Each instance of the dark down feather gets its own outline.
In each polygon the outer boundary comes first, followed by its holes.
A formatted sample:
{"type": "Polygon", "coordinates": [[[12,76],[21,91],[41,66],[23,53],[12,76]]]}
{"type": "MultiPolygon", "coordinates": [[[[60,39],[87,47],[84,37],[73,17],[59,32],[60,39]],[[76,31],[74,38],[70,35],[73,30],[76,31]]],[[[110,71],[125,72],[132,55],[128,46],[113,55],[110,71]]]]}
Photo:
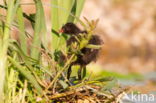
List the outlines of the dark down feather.
{"type": "MultiPolygon", "coordinates": [[[[100,49],[85,48],[85,47],[81,49],[81,52],[83,55],[80,54],[76,56],[78,57],[76,61],[72,63],[72,65],[71,66],[75,64],[78,64],[82,67],[84,67],[88,64],[93,61],[96,61],[98,54],[100,49]]],[[[61,32],[67,34],[67,35],[71,35],[71,36],[67,41],[67,46],[69,46],[74,42],[78,42],[75,37],[76,36],[78,37],[80,33],[88,34],[87,33],[86,31],[81,31],[75,24],[71,23],[69,23],[65,24],[61,29],[61,32]]],[[[102,45],[103,43],[101,39],[100,39],[98,35],[92,35],[91,39],[90,39],[88,44],[97,45],[102,45]]]]}

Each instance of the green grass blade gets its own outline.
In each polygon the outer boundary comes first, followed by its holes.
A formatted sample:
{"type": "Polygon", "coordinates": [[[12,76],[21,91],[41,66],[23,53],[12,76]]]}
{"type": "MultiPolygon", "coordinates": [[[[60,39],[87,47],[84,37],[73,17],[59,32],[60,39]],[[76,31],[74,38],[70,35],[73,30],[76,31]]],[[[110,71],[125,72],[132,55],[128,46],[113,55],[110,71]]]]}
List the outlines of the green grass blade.
{"type": "Polygon", "coordinates": [[[25,78],[29,80],[34,87],[35,87],[38,92],[38,93],[42,94],[42,90],[41,86],[40,86],[35,78],[30,71],[26,68],[20,65],[20,64],[10,57],[8,57],[9,61],[17,68],[20,73],[24,75],[25,78]]]}
{"type": "Polygon", "coordinates": [[[71,13],[72,15],[69,15],[69,17],[68,17],[68,22],[73,22],[74,20],[76,18],[74,17],[76,13],[76,1],[75,0],[72,9],[71,9],[71,13]],[[73,16],[74,15],[74,16],[73,16]]]}
{"type": "Polygon", "coordinates": [[[34,0],[35,2],[36,8],[37,12],[36,10],[35,21],[35,29],[33,41],[32,46],[31,53],[31,57],[35,58],[33,59],[38,59],[39,57],[39,53],[40,53],[39,49],[41,46],[41,38],[45,36],[46,34],[46,26],[44,12],[41,0],[34,0]]]}
{"type": "MultiPolygon", "coordinates": [[[[78,17],[79,17],[83,8],[85,1],[86,0],[76,0],[76,11],[75,16],[78,17]]],[[[77,22],[76,18],[74,21],[75,22],[77,22]]]]}
{"type": "MultiPolygon", "coordinates": [[[[53,7],[52,5],[51,8],[51,15],[52,27],[54,30],[58,30],[59,29],[59,25],[58,12],[58,8],[53,7]]],[[[54,5],[56,5],[57,7],[58,3],[58,0],[51,0],[51,4],[54,5]]]]}
{"type": "Polygon", "coordinates": [[[18,78],[19,80],[18,76],[18,72],[17,72],[12,68],[14,67],[9,67],[8,66],[9,70],[7,70],[6,75],[6,80],[7,82],[5,84],[5,103],[10,103],[10,101],[13,101],[12,98],[15,98],[17,90],[16,92],[16,90],[18,83],[17,85],[18,78]]]}
{"type": "Polygon", "coordinates": [[[15,0],[10,0],[12,1],[9,1],[7,6],[8,6],[7,16],[6,19],[6,23],[4,29],[4,33],[3,37],[1,34],[0,45],[1,47],[0,48],[1,52],[0,50],[0,75],[1,73],[0,78],[1,78],[0,87],[0,102],[3,102],[3,93],[4,85],[5,69],[7,68],[6,64],[7,56],[7,51],[9,43],[10,30],[12,22],[13,22],[14,17],[16,13],[17,8],[19,5],[19,1],[21,0],[17,0],[15,3],[15,0]]]}
{"type": "MultiPolygon", "coordinates": [[[[70,14],[72,8],[74,4],[75,0],[58,0],[59,2],[58,1],[58,6],[62,7],[64,10],[60,9],[58,10],[59,18],[59,24],[60,22],[59,27],[60,29],[68,20],[68,18],[70,14]]],[[[64,35],[61,35],[59,41],[58,47],[61,47],[59,48],[65,50],[66,48],[66,39],[62,36],[64,35]]]]}
{"type": "MultiPolygon", "coordinates": [[[[56,8],[52,6],[51,7],[51,14],[52,28],[53,30],[58,31],[62,26],[62,25],[66,23],[70,14],[70,12],[74,3],[75,0],[51,0],[51,4],[57,6],[57,8],[56,8]],[[63,9],[60,9],[61,8],[63,9]]],[[[65,41],[66,41],[64,37],[62,36],[64,35],[58,36],[56,33],[52,32],[52,50],[54,53],[54,50],[59,49],[63,47],[65,47],[65,41]]]]}
{"type": "Polygon", "coordinates": [[[58,6],[64,9],[65,10],[59,9],[58,8],[59,20],[59,27],[61,28],[62,25],[66,23],[70,14],[72,8],[74,4],[75,0],[58,0],[58,6]]]}
{"type": "MultiPolygon", "coordinates": [[[[58,12],[58,8],[53,8],[55,7],[51,6],[51,20],[52,24],[51,22],[52,26],[52,29],[56,31],[60,30],[59,29],[59,23],[58,12]]],[[[52,53],[54,53],[55,49],[57,49],[58,45],[57,45],[59,38],[60,37],[56,34],[54,34],[56,33],[52,31],[52,40],[51,44],[52,48],[50,49],[52,49],[52,53]]],[[[51,4],[54,5],[56,5],[57,7],[58,3],[58,0],[51,0],[51,4]]]]}
{"type": "Polygon", "coordinates": [[[17,16],[19,17],[17,17],[19,29],[20,32],[19,35],[21,48],[24,53],[27,54],[27,39],[25,38],[27,38],[25,34],[25,32],[24,19],[23,14],[21,6],[20,5],[17,11],[17,16]]]}
{"type": "Polygon", "coordinates": [[[74,4],[71,11],[72,15],[69,16],[68,21],[69,22],[75,22],[76,23],[78,21],[82,22],[77,18],[79,18],[85,2],[85,0],[75,0],[74,4]],[[73,15],[74,15],[74,16],[73,17],[73,15]]]}
{"type": "Polygon", "coordinates": [[[3,33],[3,24],[1,20],[0,23],[0,49],[2,49],[2,45],[3,33]]]}

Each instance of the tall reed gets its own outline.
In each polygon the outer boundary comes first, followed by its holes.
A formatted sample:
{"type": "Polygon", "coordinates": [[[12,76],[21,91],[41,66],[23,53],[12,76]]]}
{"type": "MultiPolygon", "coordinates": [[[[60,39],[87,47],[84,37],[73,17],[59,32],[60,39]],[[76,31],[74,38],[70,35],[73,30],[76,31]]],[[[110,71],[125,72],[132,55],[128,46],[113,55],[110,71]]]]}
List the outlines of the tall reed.
{"type": "MultiPolygon", "coordinates": [[[[53,75],[48,66],[46,67],[39,66],[43,64],[42,57],[42,51],[41,50],[43,46],[45,50],[48,50],[48,40],[46,40],[47,31],[46,22],[44,14],[43,2],[40,0],[34,0],[34,3],[36,11],[33,15],[35,17],[29,16],[25,11],[24,13],[20,4],[22,0],[10,0],[6,1],[4,0],[4,5],[0,4],[0,8],[5,9],[7,14],[0,14],[6,20],[0,19],[0,76],[1,80],[0,85],[0,103],[4,101],[8,103],[16,102],[18,101],[22,102],[26,102],[26,94],[27,96],[27,102],[34,102],[35,95],[41,96],[45,95],[44,93],[45,85],[42,81],[46,73],[51,76],[53,75]],[[27,43],[28,35],[27,31],[25,27],[25,19],[32,23],[32,28],[34,33],[33,35],[31,44],[29,49],[27,43]],[[19,31],[19,41],[10,38],[11,32],[13,27],[19,31]],[[14,98],[18,97],[21,99],[18,100],[14,98]],[[31,85],[27,85],[28,82],[31,85]],[[12,89],[11,86],[15,86],[12,89]],[[25,93],[21,93],[22,90],[25,93]],[[22,98],[19,96],[23,96],[22,98]]],[[[76,18],[71,15],[75,15],[77,18],[79,17],[85,0],[51,0],[51,19],[52,31],[51,33],[52,41],[50,41],[51,50],[47,52],[53,55],[55,51],[60,49],[64,46],[65,40],[63,36],[58,35],[53,31],[58,31],[62,25],[69,21],[72,22],[76,22],[76,18]]],[[[58,80],[58,77],[53,77],[58,80]]],[[[61,70],[59,73],[62,74],[61,70]]],[[[55,75],[58,76],[59,74],[55,75]]]]}
{"type": "MultiPolygon", "coordinates": [[[[5,76],[5,72],[7,68],[7,54],[9,43],[10,31],[13,20],[14,17],[16,12],[19,5],[20,0],[10,0],[12,1],[8,2],[7,9],[8,7],[7,11],[6,22],[5,21],[4,32],[3,30],[3,26],[0,26],[1,31],[0,34],[0,51],[1,49],[0,54],[0,76],[1,80],[0,85],[0,102],[2,102],[4,98],[3,99],[4,91],[4,84],[5,76]]],[[[1,23],[2,25],[2,21],[0,21],[1,23]]]]}

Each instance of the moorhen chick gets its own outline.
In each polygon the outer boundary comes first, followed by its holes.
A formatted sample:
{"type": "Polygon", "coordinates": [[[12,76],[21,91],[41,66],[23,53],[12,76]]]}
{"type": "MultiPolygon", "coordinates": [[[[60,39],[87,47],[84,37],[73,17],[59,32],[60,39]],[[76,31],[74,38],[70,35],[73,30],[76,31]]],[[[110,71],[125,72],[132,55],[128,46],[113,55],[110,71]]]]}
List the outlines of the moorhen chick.
{"type": "MultiPolygon", "coordinates": [[[[78,54],[77,56],[77,60],[72,63],[71,64],[68,70],[67,78],[69,79],[71,72],[71,68],[72,66],[77,64],[81,66],[80,67],[78,74],[78,79],[81,79],[82,78],[81,74],[82,68],[86,69],[86,64],[87,66],[90,62],[95,61],[96,61],[98,54],[100,49],[87,48],[85,47],[80,50],[82,54],[78,54]]],[[[63,26],[62,27],[60,31],[60,33],[64,33],[65,34],[70,35],[70,37],[67,41],[67,46],[69,46],[74,42],[78,42],[76,38],[77,37],[81,34],[87,35],[87,31],[83,31],[78,28],[75,24],[71,23],[67,23],[63,26]]],[[[103,43],[101,39],[100,39],[98,35],[92,35],[91,39],[88,42],[88,44],[97,45],[102,45],[103,43]]]]}

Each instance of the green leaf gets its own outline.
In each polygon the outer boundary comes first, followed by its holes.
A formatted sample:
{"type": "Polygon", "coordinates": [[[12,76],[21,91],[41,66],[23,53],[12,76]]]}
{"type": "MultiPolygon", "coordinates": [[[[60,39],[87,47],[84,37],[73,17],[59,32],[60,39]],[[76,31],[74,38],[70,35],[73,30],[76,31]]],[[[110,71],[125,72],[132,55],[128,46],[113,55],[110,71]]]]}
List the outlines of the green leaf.
{"type": "Polygon", "coordinates": [[[68,87],[68,85],[65,81],[61,80],[58,81],[60,84],[64,89],[68,87]]]}
{"type": "MultiPolygon", "coordinates": [[[[76,0],[76,11],[75,16],[78,17],[79,17],[83,8],[85,1],[86,0],[76,0]]],[[[75,19],[74,22],[77,22],[77,19],[75,19]]]]}
{"type": "Polygon", "coordinates": [[[4,33],[1,35],[4,35],[0,37],[0,47],[1,45],[0,50],[0,75],[1,73],[0,78],[1,78],[0,87],[0,102],[3,102],[3,96],[4,92],[3,94],[3,89],[5,77],[5,72],[7,67],[6,63],[7,59],[7,51],[9,43],[10,31],[12,29],[10,29],[15,15],[18,7],[19,5],[20,0],[16,0],[16,3],[15,0],[11,0],[10,2],[9,0],[7,7],[8,7],[7,12],[6,20],[5,24],[6,22],[4,29],[4,33]]]}
{"type": "Polygon", "coordinates": [[[71,13],[68,18],[68,22],[73,22],[75,18],[74,15],[75,17],[76,11],[76,1],[74,1],[73,8],[72,6],[71,13]]]}
{"type": "Polygon", "coordinates": [[[76,0],[58,0],[58,6],[64,9],[58,9],[58,12],[59,16],[58,14],[59,18],[59,27],[61,28],[62,25],[66,23],[70,14],[72,8],[75,1],[76,0]]]}
{"type": "Polygon", "coordinates": [[[27,54],[27,38],[25,34],[25,32],[24,19],[23,14],[21,6],[20,5],[17,11],[17,17],[19,29],[20,32],[19,35],[21,48],[24,53],[27,54]]]}
{"type": "Polygon", "coordinates": [[[40,86],[35,78],[32,74],[27,68],[20,65],[20,64],[10,57],[8,57],[9,61],[16,67],[21,74],[23,74],[24,77],[29,80],[34,87],[35,87],[39,94],[42,94],[42,90],[41,86],[40,86]]]}
{"type": "Polygon", "coordinates": [[[86,48],[97,49],[101,48],[101,45],[96,45],[88,44],[86,47],[86,48]]]}
{"type": "MultiPolygon", "coordinates": [[[[59,27],[59,23],[58,12],[58,8],[56,8],[52,6],[51,7],[51,18],[52,24],[51,22],[52,26],[52,30],[53,28],[52,33],[52,40],[51,45],[52,43],[51,47],[52,45],[52,52],[53,54],[55,50],[58,46],[58,44],[59,36],[54,32],[53,33],[53,29],[55,31],[58,31],[59,27]]],[[[56,5],[57,7],[58,3],[58,0],[51,0],[51,4],[54,5],[56,5]]]]}
{"type": "MultiPolygon", "coordinates": [[[[41,0],[34,0],[35,2],[36,9],[35,22],[35,28],[34,32],[35,30],[34,35],[32,46],[31,57],[35,58],[33,59],[38,59],[39,57],[40,50],[39,50],[41,46],[41,38],[45,38],[46,32],[46,26],[44,12],[41,0]]],[[[44,40],[45,42],[47,41],[45,40],[44,40]]]]}
{"type": "MultiPolygon", "coordinates": [[[[66,23],[70,14],[70,12],[74,3],[75,0],[51,0],[52,5],[58,6],[57,7],[57,8],[52,6],[51,11],[52,28],[55,31],[59,31],[59,30],[62,26],[62,25],[66,23]]],[[[55,53],[53,52],[57,49],[59,49],[63,47],[65,49],[64,47],[67,47],[65,46],[66,40],[63,35],[59,35],[52,31],[52,52],[55,53]]]]}
{"type": "Polygon", "coordinates": [[[3,25],[1,20],[0,23],[0,51],[2,49],[2,45],[3,33],[3,25]]]}
{"type": "Polygon", "coordinates": [[[101,89],[105,91],[106,90],[110,90],[115,87],[118,87],[118,83],[116,79],[113,80],[108,82],[107,83],[107,84],[101,89]]]}

